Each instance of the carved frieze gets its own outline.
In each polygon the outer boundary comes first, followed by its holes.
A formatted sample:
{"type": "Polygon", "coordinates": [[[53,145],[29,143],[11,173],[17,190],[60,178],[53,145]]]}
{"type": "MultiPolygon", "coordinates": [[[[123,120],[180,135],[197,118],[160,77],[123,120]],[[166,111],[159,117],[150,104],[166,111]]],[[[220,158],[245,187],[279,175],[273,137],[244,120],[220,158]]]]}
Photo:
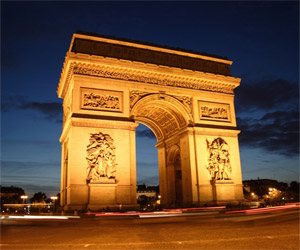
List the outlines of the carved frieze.
{"type": "Polygon", "coordinates": [[[217,121],[230,122],[230,108],[229,104],[215,103],[209,102],[205,102],[199,101],[199,109],[200,119],[203,120],[212,120],[217,121]]]}
{"type": "Polygon", "coordinates": [[[231,180],[232,166],[231,168],[230,158],[229,147],[227,143],[222,138],[218,137],[210,143],[207,139],[206,141],[207,145],[207,150],[209,155],[208,159],[207,170],[208,170],[212,180],[231,180]]]}
{"type": "Polygon", "coordinates": [[[75,62],[70,65],[70,70],[68,73],[68,78],[70,78],[71,74],[86,75],[101,77],[133,81],[152,84],[177,87],[193,89],[224,93],[233,94],[234,84],[230,84],[226,85],[222,84],[213,84],[209,81],[198,79],[197,80],[186,77],[179,77],[170,75],[162,74],[156,74],[154,75],[145,71],[131,70],[113,67],[103,66],[95,66],[90,64],[80,63],[75,63],[75,62]]]}
{"type": "Polygon", "coordinates": [[[115,152],[115,148],[113,144],[113,140],[110,135],[99,132],[99,133],[90,134],[89,145],[88,143],[86,151],[87,155],[86,159],[88,164],[87,170],[88,168],[87,182],[91,183],[94,182],[100,182],[104,179],[115,179],[116,173],[116,166],[115,159],[116,157],[115,152]]]}
{"type": "Polygon", "coordinates": [[[100,110],[107,111],[113,111],[122,112],[122,103],[123,99],[122,92],[114,91],[110,91],[95,89],[88,89],[82,88],[81,91],[81,108],[84,109],[100,110]]]}

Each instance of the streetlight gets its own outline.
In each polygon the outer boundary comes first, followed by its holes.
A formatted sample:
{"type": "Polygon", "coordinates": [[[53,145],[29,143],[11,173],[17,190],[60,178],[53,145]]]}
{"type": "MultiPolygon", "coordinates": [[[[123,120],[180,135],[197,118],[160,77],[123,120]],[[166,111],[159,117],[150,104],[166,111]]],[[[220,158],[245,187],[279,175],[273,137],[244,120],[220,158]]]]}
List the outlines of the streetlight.
{"type": "Polygon", "coordinates": [[[25,204],[25,200],[29,197],[27,195],[23,195],[19,198],[23,199],[23,204],[25,204]]]}
{"type": "Polygon", "coordinates": [[[57,200],[59,198],[56,196],[51,196],[50,199],[53,200],[57,200]]]}
{"type": "Polygon", "coordinates": [[[158,195],[157,198],[159,199],[156,200],[156,204],[160,206],[161,202],[161,195],[158,195]]]}
{"type": "MultiPolygon", "coordinates": [[[[23,199],[23,204],[25,204],[25,202],[28,197],[27,195],[21,195],[21,197],[19,198],[23,199]]],[[[26,209],[24,205],[23,211],[25,214],[26,209]]]]}
{"type": "Polygon", "coordinates": [[[57,196],[51,196],[50,199],[52,200],[53,206],[53,212],[55,212],[55,203],[58,198],[57,196]]]}

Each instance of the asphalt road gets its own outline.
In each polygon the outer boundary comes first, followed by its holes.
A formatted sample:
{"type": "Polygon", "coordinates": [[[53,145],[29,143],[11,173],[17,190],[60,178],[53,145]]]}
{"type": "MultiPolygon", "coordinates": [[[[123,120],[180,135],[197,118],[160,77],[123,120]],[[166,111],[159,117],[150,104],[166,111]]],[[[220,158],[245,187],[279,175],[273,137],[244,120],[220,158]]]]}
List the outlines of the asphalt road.
{"type": "Polygon", "coordinates": [[[117,249],[149,249],[153,250],[166,249],[241,249],[245,250],[260,249],[275,249],[279,250],[288,249],[300,249],[299,240],[299,209],[273,213],[252,215],[238,214],[201,213],[178,217],[154,218],[100,217],[73,219],[61,221],[18,220],[2,220],[1,231],[1,249],[117,249]]]}

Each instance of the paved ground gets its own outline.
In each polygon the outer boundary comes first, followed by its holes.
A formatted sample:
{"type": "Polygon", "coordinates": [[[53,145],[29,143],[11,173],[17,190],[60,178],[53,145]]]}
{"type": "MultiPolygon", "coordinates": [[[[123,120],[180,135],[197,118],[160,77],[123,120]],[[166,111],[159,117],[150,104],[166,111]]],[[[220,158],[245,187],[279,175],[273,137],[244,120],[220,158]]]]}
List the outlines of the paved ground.
{"type": "Polygon", "coordinates": [[[178,217],[154,218],[104,217],[98,217],[50,221],[30,220],[2,220],[1,233],[1,249],[149,249],[153,250],[164,249],[242,249],[246,250],[255,249],[300,249],[299,240],[299,209],[293,210],[251,215],[241,214],[223,214],[219,212],[191,214],[178,217]]]}

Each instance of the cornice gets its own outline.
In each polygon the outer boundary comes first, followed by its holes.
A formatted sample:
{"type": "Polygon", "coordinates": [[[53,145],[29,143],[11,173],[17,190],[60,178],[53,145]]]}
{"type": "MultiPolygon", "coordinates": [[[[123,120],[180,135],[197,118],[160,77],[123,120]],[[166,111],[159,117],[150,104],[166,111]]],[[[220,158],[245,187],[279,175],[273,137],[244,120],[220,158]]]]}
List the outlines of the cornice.
{"type": "Polygon", "coordinates": [[[59,84],[57,91],[59,97],[63,97],[72,75],[83,75],[108,78],[113,79],[132,81],[143,83],[175,87],[184,88],[229,94],[233,94],[233,90],[240,84],[240,78],[236,78],[229,76],[218,75],[214,74],[176,68],[164,66],[154,65],[146,63],[137,63],[135,62],[110,58],[106,58],[98,56],[76,55],[73,53],[68,52],[63,67],[59,84]]]}
{"type": "Polygon", "coordinates": [[[110,44],[124,45],[125,46],[138,48],[150,50],[154,51],[158,51],[177,55],[186,56],[193,58],[199,58],[210,61],[219,62],[230,65],[232,65],[232,61],[225,59],[218,58],[213,56],[197,54],[197,53],[186,52],[169,48],[165,48],[137,43],[108,38],[101,37],[74,33],[72,39],[71,44],[69,50],[69,52],[71,52],[74,42],[75,38],[87,39],[87,40],[103,42],[110,44]]]}

